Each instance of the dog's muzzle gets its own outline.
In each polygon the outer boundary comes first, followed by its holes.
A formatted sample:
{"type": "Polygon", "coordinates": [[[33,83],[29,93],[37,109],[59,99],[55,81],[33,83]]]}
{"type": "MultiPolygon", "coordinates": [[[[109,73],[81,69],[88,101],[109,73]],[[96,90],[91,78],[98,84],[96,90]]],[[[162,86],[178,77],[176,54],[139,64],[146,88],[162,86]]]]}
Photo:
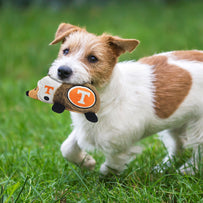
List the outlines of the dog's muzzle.
{"type": "Polygon", "coordinates": [[[58,68],[58,72],[57,73],[60,79],[65,79],[69,78],[72,74],[73,72],[71,68],[67,66],[61,66],[58,68]]]}

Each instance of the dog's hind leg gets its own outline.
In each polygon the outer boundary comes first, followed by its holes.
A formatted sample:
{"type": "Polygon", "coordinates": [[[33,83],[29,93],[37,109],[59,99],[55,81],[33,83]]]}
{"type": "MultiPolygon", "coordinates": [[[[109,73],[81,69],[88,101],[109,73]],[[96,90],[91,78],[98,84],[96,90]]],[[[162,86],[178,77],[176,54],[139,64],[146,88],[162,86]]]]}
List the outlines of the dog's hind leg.
{"type": "Polygon", "coordinates": [[[169,167],[170,167],[175,156],[180,155],[183,151],[184,150],[183,145],[185,137],[185,135],[186,125],[182,126],[182,127],[170,130],[165,130],[161,132],[158,134],[160,139],[164,144],[167,150],[168,154],[163,160],[161,164],[155,167],[155,171],[156,170],[160,172],[164,172],[162,171],[169,167]]]}
{"type": "Polygon", "coordinates": [[[69,136],[63,143],[61,146],[61,150],[62,154],[66,160],[70,161],[70,162],[74,163],[79,166],[82,167],[92,170],[94,169],[96,162],[92,157],[85,152],[81,150],[82,149],[78,146],[77,141],[75,135],[75,131],[73,131],[69,136]]]}
{"type": "Polygon", "coordinates": [[[184,174],[195,174],[195,172],[199,170],[199,171],[203,172],[203,117],[202,117],[189,123],[187,130],[187,142],[185,143],[185,147],[193,147],[193,154],[191,158],[184,164],[180,168],[179,170],[184,174]]]}
{"type": "Polygon", "coordinates": [[[194,175],[198,170],[202,172],[203,172],[203,145],[198,145],[193,148],[193,156],[185,163],[179,168],[179,171],[183,174],[187,174],[194,175]]]}

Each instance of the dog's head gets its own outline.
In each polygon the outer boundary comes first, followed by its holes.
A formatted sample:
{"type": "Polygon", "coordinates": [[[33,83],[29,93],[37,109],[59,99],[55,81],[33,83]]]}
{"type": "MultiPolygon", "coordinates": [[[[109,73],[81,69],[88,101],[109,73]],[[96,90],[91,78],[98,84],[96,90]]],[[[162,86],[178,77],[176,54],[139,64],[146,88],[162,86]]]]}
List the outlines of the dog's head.
{"type": "Polygon", "coordinates": [[[58,28],[56,33],[55,38],[50,44],[51,45],[62,42],[59,52],[58,57],[53,63],[49,70],[49,75],[54,78],[61,80],[66,83],[75,84],[93,83],[96,86],[101,86],[109,81],[114,67],[116,63],[119,56],[127,51],[132,52],[136,47],[139,43],[139,41],[134,39],[123,39],[119,37],[113,36],[106,34],[99,36],[89,33],[85,29],[69,24],[61,23],[58,28]]]}

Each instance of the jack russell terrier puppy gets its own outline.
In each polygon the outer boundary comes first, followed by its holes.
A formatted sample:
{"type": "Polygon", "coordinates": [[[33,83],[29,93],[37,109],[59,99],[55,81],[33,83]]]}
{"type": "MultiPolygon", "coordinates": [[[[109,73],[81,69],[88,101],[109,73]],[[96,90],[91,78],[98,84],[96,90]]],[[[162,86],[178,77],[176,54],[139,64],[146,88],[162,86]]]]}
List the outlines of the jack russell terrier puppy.
{"type": "MultiPolygon", "coordinates": [[[[132,52],[140,42],[134,39],[123,39],[119,37],[106,34],[99,36],[89,33],[84,29],[70,24],[62,23],[59,26],[54,39],[50,44],[54,44],[62,42],[58,57],[51,66],[48,74],[52,77],[65,83],[74,84],[80,84],[89,83],[95,86],[100,95],[101,103],[100,109],[97,115],[99,119],[97,123],[88,122],[83,114],[72,112],[73,131],[64,142],[61,147],[62,155],[69,161],[89,169],[94,169],[96,161],[84,151],[96,149],[102,151],[106,158],[105,162],[101,165],[100,172],[105,175],[112,172],[120,173],[125,169],[127,164],[133,159],[136,152],[136,148],[133,144],[141,139],[159,132],[160,136],[168,151],[168,156],[163,160],[166,162],[186,147],[190,146],[193,147],[194,155],[187,163],[197,163],[202,152],[203,140],[203,51],[175,51],[158,54],[148,57],[144,57],[137,61],[130,61],[117,63],[118,56],[126,52],[132,52]]],[[[181,170],[185,170],[182,166],[181,170]]]]}

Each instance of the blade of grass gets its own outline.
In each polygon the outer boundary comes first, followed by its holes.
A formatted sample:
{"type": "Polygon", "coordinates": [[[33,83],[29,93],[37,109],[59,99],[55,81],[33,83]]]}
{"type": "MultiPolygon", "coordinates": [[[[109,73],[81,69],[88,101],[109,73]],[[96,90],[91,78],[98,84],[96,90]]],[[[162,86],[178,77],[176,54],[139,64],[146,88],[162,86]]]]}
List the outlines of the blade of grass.
{"type": "Polygon", "coordinates": [[[35,199],[35,200],[39,197],[42,202],[43,202],[43,199],[41,195],[32,184],[28,182],[31,187],[37,195],[35,199]]]}
{"type": "Polygon", "coordinates": [[[69,165],[70,167],[75,174],[79,179],[84,186],[88,191],[89,193],[89,189],[81,177],[77,172],[71,165],[70,163],[69,165]]]}
{"type": "Polygon", "coordinates": [[[4,191],[4,187],[2,186],[1,186],[0,199],[0,203],[3,203],[4,201],[4,194],[3,196],[4,191]]]}
{"type": "Polygon", "coordinates": [[[6,199],[5,203],[9,202],[11,198],[15,191],[19,188],[20,182],[18,182],[12,186],[12,189],[8,198],[6,199]]]}
{"type": "Polygon", "coordinates": [[[15,201],[14,202],[16,203],[18,200],[21,194],[24,189],[28,179],[28,176],[27,176],[21,189],[15,201]]]}

